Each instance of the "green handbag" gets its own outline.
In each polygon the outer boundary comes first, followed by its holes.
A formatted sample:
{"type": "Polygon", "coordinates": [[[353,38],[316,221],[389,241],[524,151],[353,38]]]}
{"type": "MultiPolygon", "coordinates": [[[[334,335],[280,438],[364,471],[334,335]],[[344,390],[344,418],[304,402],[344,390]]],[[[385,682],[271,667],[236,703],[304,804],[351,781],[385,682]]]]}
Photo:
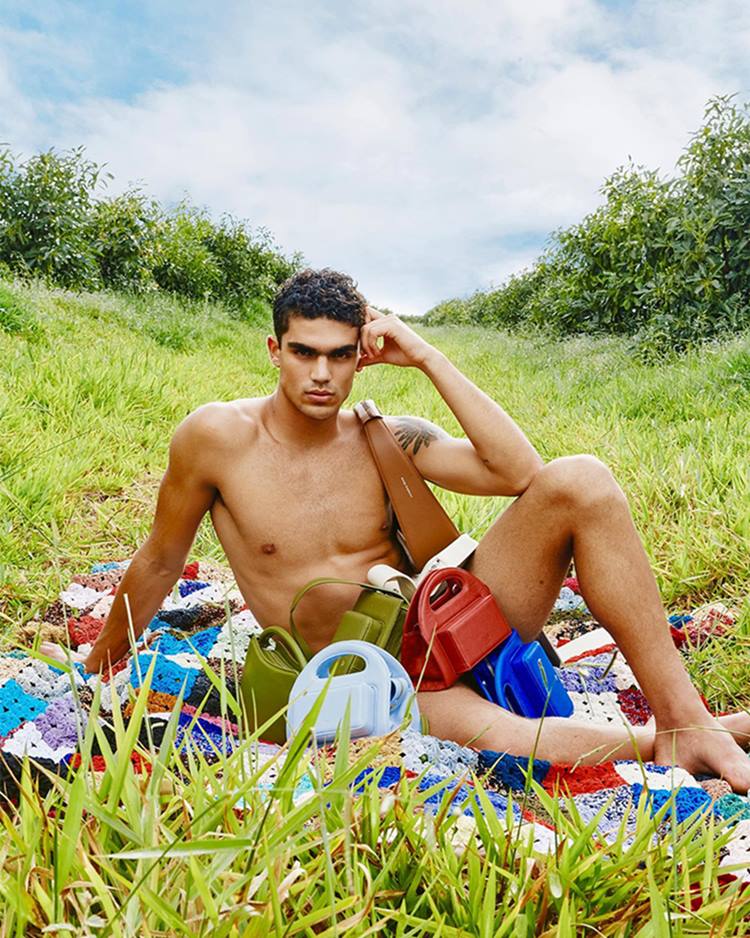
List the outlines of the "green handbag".
{"type": "MultiPolygon", "coordinates": [[[[263,732],[263,739],[282,744],[286,738],[285,709],[295,680],[312,656],[312,652],[297,630],[294,620],[294,611],[305,594],[317,586],[325,584],[358,585],[362,590],[353,608],[343,614],[332,641],[359,639],[380,646],[398,658],[407,605],[402,597],[378,589],[368,584],[332,578],[318,578],[308,583],[295,595],[290,608],[289,631],[277,626],[266,627],[258,636],[252,636],[248,648],[240,688],[251,730],[261,726],[274,716],[279,715],[263,732]]],[[[349,673],[361,663],[355,658],[347,657],[339,660],[331,671],[336,674],[349,673]]]]}

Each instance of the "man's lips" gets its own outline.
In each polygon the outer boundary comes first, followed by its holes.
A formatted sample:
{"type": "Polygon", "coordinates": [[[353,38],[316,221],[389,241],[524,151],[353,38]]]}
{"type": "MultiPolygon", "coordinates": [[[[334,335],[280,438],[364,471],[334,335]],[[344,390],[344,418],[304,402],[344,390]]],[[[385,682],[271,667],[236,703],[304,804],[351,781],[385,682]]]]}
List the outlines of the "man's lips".
{"type": "Polygon", "coordinates": [[[333,392],[329,391],[320,391],[314,390],[305,392],[306,396],[313,398],[314,400],[323,401],[331,400],[334,396],[333,392]]]}

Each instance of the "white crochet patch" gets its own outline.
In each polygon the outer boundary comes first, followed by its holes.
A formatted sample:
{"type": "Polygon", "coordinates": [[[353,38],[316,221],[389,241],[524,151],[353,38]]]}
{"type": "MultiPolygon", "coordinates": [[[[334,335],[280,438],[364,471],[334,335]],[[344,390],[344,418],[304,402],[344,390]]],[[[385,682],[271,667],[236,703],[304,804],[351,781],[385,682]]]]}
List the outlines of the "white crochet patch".
{"type": "Polygon", "coordinates": [[[99,619],[104,619],[108,616],[115,598],[115,595],[105,595],[98,601],[96,603],[89,613],[91,617],[99,619]]]}
{"type": "Polygon", "coordinates": [[[614,764],[615,771],[628,783],[644,785],[651,790],[672,790],[683,786],[692,787],[698,787],[698,783],[692,775],[680,767],[670,767],[666,773],[662,773],[651,770],[647,765],[641,765],[634,761],[619,761],[614,764]]]}
{"type": "Polygon", "coordinates": [[[131,677],[131,662],[121,671],[115,674],[111,681],[109,678],[102,680],[101,697],[101,706],[102,710],[111,712],[112,708],[112,686],[114,686],[120,703],[120,708],[124,707],[128,699],[128,687],[131,677]]]}
{"type": "Polygon", "coordinates": [[[208,603],[221,604],[230,599],[230,592],[224,587],[219,584],[211,584],[201,589],[194,591],[183,598],[175,605],[179,608],[188,609],[208,603]]]}
{"type": "Polygon", "coordinates": [[[559,596],[554,605],[553,610],[566,612],[578,609],[582,611],[588,611],[583,597],[576,593],[568,587],[562,587],[560,591],[559,596]]]}
{"type": "Polygon", "coordinates": [[[613,691],[590,694],[575,692],[568,692],[574,706],[574,714],[576,718],[582,718],[588,721],[599,723],[611,723],[615,725],[625,725],[626,721],[618,704],[617,695],[613,691]]]}
{"type": "MultiPolygon", "coordinates": [[[[202,666],[200,658],[194,653],[183,652],[181,653],[166,655],[160,655],[160,660],[172,662],[181,667],[187,669],[195,669],[202,670],[202,666]]],[[[144,680],[147,672],[147,667],[143,671],[144,680]]]]}
{"type": "Polygon", "coordinates": [[[94,605],[101,599],[107,596],[108,591],[98,591],[77,583],[71,583],[71,585],[59,594],[60,600],[67,606],[80,611],[94,605]]]}
{"type": "Polygon", "coordinates": [[[745,866],[745,870],[733,870],[734,875],[744,882],[750,881],[750,818],[738,822],[732,831],[726,848],[727,852],[719,863],[720,867],[732,866],[741,864],[745,866]]]}
{"type": "Polygon", "coordinates": [[[28,664],[28,658],[18,658],[8,655],[0,655],[0,685],[11,679],[16,678],[18,674],[24,670],[28,664]]]}
{"type": "Polygon", "coordinates": [[[251,636],[260,634],[262,630],[256,619],[250,610],[243,610],[233,616],[228,622],[224,624],[211,651],[209,656],[232,660],[233,653],[238,662],[244,661],[251,636]]]}
{"type": "Polygon", "coordinates": [[[533,844],[535,851],[546,854],[555,852],[563,839],[559,834],[541,824],[530,822],[524,822],[518,827],[519,837],[525,842],[529,836],[533,836],[533,844]]]}
{"type": "Polygon", "coordinates": [[[562,661],[566,662],[575,657],[598,648],[608,645],[615,644],[614,640],[608,631],[602,627],[599,627],[578,637],[569,642],[562,644],[556,649],[562,661]]]}
{"type": "Polygon", "coordinates": [[[32,757],[51,760],[58,762],[65,756],[75,753],[75,747],[69,746],[62,746],[54,749],[43,739],[40,731],[33,722],[27,721],[18,728],[9,739],[5,741],[2,748],[4,752],[21,757],[27,755],[32,757]]]}
{"type": "Polygon", "coordinates": [[[63,695],[71,691],[71,679],[77,686],[82,686],[85,682],[76,669],[70,673],[55,673],[48,665],[36,659],[28,659],[25,663],[25,667],[17,675],[15,679],[27,694],[42,699],[49,700],[63,695]]]}

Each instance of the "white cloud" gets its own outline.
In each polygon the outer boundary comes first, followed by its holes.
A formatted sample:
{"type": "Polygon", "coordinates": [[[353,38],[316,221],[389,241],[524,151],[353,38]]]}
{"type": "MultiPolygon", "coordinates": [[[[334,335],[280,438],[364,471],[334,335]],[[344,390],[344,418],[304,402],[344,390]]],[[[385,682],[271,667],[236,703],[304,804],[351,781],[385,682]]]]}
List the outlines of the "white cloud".
{"type": "Polygon", "coordinates": [[[547,0],[543,5],[513,0],[393,0],[356,2],[341,8],[290,1],[257,9],[235,8],[231,19],[219,22],[185,84],[156,86],[128,101],[87,97],[57,107],[52,123],[33,124],[27,102],[6,91],[0,59],[0,107],[15,96],[15,111],[1,113],[2,126],[25,143],[47,132],[47,145],[86,144],[92,157],[109,163],[120,184],[140,178],[158,198],[176,200],[186,192],[216,212],[228,211],[269,227],[287,249],[301,249],[312,263],[350,270],[373,301],[406,312],[421,311],[438,300],[497,280],[534,257],[529,248],[513,244],[513,235],[543,234],[578,219],[596,204],[602,179],[627,158],[669,171],[712,94],[747,88],[745,53],[750,32],[750,10],[742,0],[637,2],[619,10],[591,0],[547,0]]]}

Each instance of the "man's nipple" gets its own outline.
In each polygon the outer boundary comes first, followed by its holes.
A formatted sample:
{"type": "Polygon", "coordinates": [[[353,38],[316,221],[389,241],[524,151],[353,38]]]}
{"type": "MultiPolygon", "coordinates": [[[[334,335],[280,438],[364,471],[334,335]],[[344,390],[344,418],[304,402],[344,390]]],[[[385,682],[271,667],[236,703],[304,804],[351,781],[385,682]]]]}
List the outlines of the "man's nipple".
{"type": "Polygon", "coordinates": [[[265,543],[261,546],[261,550],[263,554],[269,555],[274,554],[277,549],[274,543],[270,542],[269,543],[265,543]]]}

